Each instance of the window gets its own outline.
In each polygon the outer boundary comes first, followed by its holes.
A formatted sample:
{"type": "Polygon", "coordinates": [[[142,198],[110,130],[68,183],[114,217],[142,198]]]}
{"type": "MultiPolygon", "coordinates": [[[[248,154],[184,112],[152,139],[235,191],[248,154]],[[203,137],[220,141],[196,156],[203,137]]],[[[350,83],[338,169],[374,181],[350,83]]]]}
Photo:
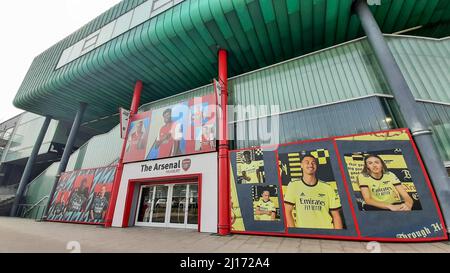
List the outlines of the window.
{"type": "Polygon", "coordinates": [[[61,55],[56,68],[57,69],[69,63],[79,57],[87,53],[95,48],[124,33],[130,29],[169,9],[185,0],[148,0],[111,22],[101,28],[75,44],[64,50],[61,55]]]}
{"type": "Polygon", "coordinates": [[[87,37],[84,41],[84,44],[81,53],[84,54],[88,52],[94,48],[97,42],[99,35],[100,31],[96,31],[96,32],[87,37]]]}
{"type": "Polygon", "coordinates": [[[127,31],[129,28],[131,21],[133,13],[133,10],[132,10],[121,16],[116,20],[116,22],[112,37],[113,38],[114,38],[127,31]]]}
{"type": "Polygon", "coordinates": [[[116,21],[114,21],[104,26],[100,31],[97,41],[97,47],[105,43],[110,40],[113,32],[116,21]]]}
{"type": "Polygon", "coordinates": [[[151,17],[153,17],[163,12],[173,6],[172,0],[155,0],[154,3],[151,15],[151,17]]]}
{"type": "Polygon", "coordinates": [[[84,44],[84,40],[80,41],[73,46],[72,45],[72,49],[69,59],[68,57],[68,62],[70,62],[74,60],[79,57],[83,48],[84,44]]]}
{"type": "Polygon", "coordinates": [[[150,19],[150,16],[153,4],[153,0],[149,0],[151,1],[147,1],[135,8],[133,16],[131,23],[130,28],[132,28],[144,22],[149,19],[150,19]]]}
{"type": "Polygon", "coordinates": [[[57,69],[58,68],[68,63],[71,52],[73,48],[73,46],[64,50],[57,65],[57,69]]]}

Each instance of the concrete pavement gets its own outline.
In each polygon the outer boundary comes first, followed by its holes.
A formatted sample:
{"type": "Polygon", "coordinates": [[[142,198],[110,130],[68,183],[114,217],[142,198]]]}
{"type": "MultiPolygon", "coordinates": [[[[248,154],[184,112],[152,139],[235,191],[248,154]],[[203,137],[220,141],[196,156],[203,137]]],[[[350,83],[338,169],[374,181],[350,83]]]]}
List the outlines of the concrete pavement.
{"type": "Polygon", "coordinates": [[[375,243],[312,239],[291,238],[264,236],[235,235],[223,237],[206,233],[199,233],[195,230],[155,228],[151,227],[115,228],[106,229],[98,226],[44,222],[37,222],[27,219],[0,217],[0,252],[18,252],[45,253],[50,252],[67,253],[80,251],[84,253],[127,252],[136,252],[155,253],[159,252],[216,253],[256,253],[261,252],[304,253],[308,252],[321,253],[369,253],[378,249],[383,253],[401,252],[434,253],[450,253],[450,242],[418,243],[375,243]]]}

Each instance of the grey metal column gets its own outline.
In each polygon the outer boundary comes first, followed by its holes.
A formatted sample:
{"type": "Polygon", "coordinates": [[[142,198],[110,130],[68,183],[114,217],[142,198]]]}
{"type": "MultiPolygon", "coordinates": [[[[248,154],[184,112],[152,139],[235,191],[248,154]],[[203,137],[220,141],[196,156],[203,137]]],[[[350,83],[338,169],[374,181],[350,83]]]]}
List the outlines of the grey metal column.
{"type": "Polygon", "coordinates": [[[56,190],[57,184],[59,180],[61,173],[65,171],[71,154],[73,146],[77,136],[82,119],[87,105],[86,103],[81,102],[72,125],[70,133],[68,137],[60,163],[57,172],[49,197],[47,205],[44,214],[43,218],[47,218],[48,213],[53,196],[56,190]]]}
{"type": "Polygon", "coordinates": [[[400,108],[403,117],[413,136],[421,155],[429,176],[434,187],[446,222],[447,228],[450,223],[450,180],[444,166],[443,161],[440,157],[432,138],[432,134],[420,112],[418,106],[412,93],[382,34],[380,29],[369,8],[365,0],[357,0],[353,5],[354,10],[359,17],[363,28],[370,44],[380,65],[384,75],[400,108]]]}
{"type": "Polygon", "coordinates": [[[13,217],[17,215],[18,206],[21,199],[26,186],[29,182],[30,176],[38,154],[47,131],[51,120],[51,116],[46,116],[43,124],[41,128],[38,136],[32,150],[30,157],[29,157],[22,175],[16,194],[12,208],[10,212],[10,216],[13,217]]]}

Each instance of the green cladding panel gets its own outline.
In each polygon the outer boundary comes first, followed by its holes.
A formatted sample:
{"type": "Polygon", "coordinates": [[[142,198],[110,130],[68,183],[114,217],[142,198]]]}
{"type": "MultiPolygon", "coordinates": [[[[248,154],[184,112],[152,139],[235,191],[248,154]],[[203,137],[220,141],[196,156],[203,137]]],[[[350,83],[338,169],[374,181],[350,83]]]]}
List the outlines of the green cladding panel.
{"type": "Polygon", "coordinates": [[[55,178],[59,164],[59,162],[56,162],[51,165],[42,173],[27,185],[26,190],[24,194],[24,204],[33,205],[37,204],[34,208],[28,207],[20,207],[20,212],[22,216],[28,210],[30,211],[24,216],[28,218],[36,218],[41,217],[44,211],[44,207],[47,203],[49,199],[43,199],[50,194],[55,178]],[[39,200],[42,202],[38,204],[39,200]]]}
{"type": "Polygon", "coordinates": [[[433,132],[433,138],[438,148],[439,153],[441,157],[444,161],[450,162],[450,105],[445,105],[430,103],[425,103],[421,102],[419,104],[422,111],[428,124],[433,132]]]}
{"type": "Polygon", "coordinates": [[[99,135],[93,137],[70,156],[66,171],[71,171],[81,169],[99,168],[113,164],[119,159],[123,141],[120,137],[120,125],[117,125],[107,133],[99,135]]]}
{"type": "MultiPolygon", "coordinates": [[[[143,0],[124,0],[35,58],[13,102],[18,107],[41,115],[50,114],[57,119],[72,119],[80,101],[89,103],[85,120],[91,120],[116,113],[119,106],[127,107],[130,103],[135,80],[141,79],[144,83],[143,104],[177,94],[209,83],[217,74],[217,48],[228,49],[230,76],[236,76],[269,65],[357,38],[363,35],[358,19],[351,12],[352,0],[232,0],[198,0],[170,1],[174,6],[135,26],[136,22],[143,21],[142,13],[136,12],[129,25],[134,27],[68,63],[58,67],[59,59],[67,59],[69,54],[66,50],[86,38],[92,38],[102,28],[143,3],[143,0]]],[[[444,25],[450,13],[450,0],[382,0],[380,5],[371,8],[383,32],[391,33],[420,25],[444,25]]],[[[331,68],[322,72],[323,76],[333,79],[342,73],[316,56],[304,61],[303,71],[294,71],[290,73],[310,74],[322,66],[331,68]]],[[[360,52],[356,47],[357,52],[333,52],[339,57],[333,57],[333,61],[351,62],[345,70],[353,69],[355,73],[365,73],[351,64],[360,52]]],[[[384,89],[371,82],[358,83],[345,92],[359,94],[361,88],[384,89]]],[[[330,86],[310,86],[323,93],[330,86]]],[[[293,104],[304,104],[309,102],[294,100],[293,104]]],[[[118,26],[128,22],[124,18],[118,26]]],[[[166,0],[154,0],[160,4],[166,0]]],[[[104,36],[96,38],[104,42],[104,36]]],[[[333,94],[338,97],[343,94],[333,94]]]]}
{"type": "MultiPolygon", "coordinates": [[[[45,117],[26,112],[23,113],[17,126],[11,138],[10,144],[5,151],[6,153],[4,160],[4,162],[12,161],[29,157],[32,151],[34,145],[45,119],[45,117]]],[[[51,120],[51,121],[44,138],[38,154],[44,154],[48,152],[51,144],[54,140],[55,133],[59,122],[55,120],[51,120]]]]}
{"type": "MultiPolygon", "coordinates": [[[[361,39],[341,45],[295,59],[230,79],[231,104],[237,105],[277,105],[281,112],[289,111],[378,94],[390,96],[392,92],[386,82],[373,53],[366,39],[361,39]]],[[[386,36],[387,41],[416,99],[429,100],[444,103],[450,103],[450,47],[450,38],[439,40],[410,37],[386,36]]]]}

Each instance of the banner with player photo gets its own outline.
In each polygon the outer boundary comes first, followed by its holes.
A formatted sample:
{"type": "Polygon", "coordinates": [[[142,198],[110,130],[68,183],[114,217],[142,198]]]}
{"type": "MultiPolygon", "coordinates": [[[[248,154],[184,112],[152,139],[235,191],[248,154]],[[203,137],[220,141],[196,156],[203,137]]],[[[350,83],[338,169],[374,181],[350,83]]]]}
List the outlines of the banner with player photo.
{"type": "Polygon", "coordinates": [[[53,195],[47,219],[49,221],[53,221],[70,222],[92,224],[103,224],[106,212],[108,208],[113,181],[116,170],[116,166],[81,170],[63,173],[58,181],[57,188],[54,195],[53,195]]]}
{"type": "Polygon", "coordinates": [[[423,165],[416,149],[409,131],[405,129],[394,130],[367,134],[335,138],[336,145],[343,163],[343,170],[345,178],[351,186],[351,195],[355,209],[355,215],[360,231],[361,237],[374,239],[383,238],[393,238],[411,240],[442,239],[447,236],[438,203],[423,165]]]}
{"type": "Polygon", "coordinates": [[[389,241],[426,241],[443,240],[447,238],[442,216],[429,180],[411,137],[407,129],[394,130],[325,139],[303,141],[278,145],[277,150],[267,150],[263,147],[234,151],[230,151],[231,173],[231,208],[232,232],[251,234],[281,234],[288,236],[389,241]]]}
{"type": "Polygon", "coordinates": [[[150,126],[151,111],[135,115],[130,122],[127,137],[127,141],[124,156],[124,162],[129,162],[142,160],[145,156],[146,152],[150,126]]]}
{"type": "Polygon", "coordinates": [[[280,177],[284,199],[283,203],[286,215],[287,229],[288,234],[302,234],[328,236],[351,237],[357,235],[355,226],[352,220],[351,208],[346,194],[344,182],[341,175],[337,157],[332,140],[310,141],[303,143],[281,144],[278,150],[280,177]]]}
{"type": "Polygon", "coordinates": [[[283,233],[285,232],[284,218],[283,214],[280,189],[278,181],[278,171],[276,153],[273,151],[258,149],[249,149],[230,153],[231,169],[230,168],[231,186],[231,228],[233,232],[260,232],[283,233]]]}
{"type": "Polygon", "coordinates": [[[213,93],[205,96],[193,98],[186,101],[138,114],[131,119],[129,130],[127,147],[124,158],[124,163],[165,158],[176,156],[216,151],[216,97],[213,93]]]}

